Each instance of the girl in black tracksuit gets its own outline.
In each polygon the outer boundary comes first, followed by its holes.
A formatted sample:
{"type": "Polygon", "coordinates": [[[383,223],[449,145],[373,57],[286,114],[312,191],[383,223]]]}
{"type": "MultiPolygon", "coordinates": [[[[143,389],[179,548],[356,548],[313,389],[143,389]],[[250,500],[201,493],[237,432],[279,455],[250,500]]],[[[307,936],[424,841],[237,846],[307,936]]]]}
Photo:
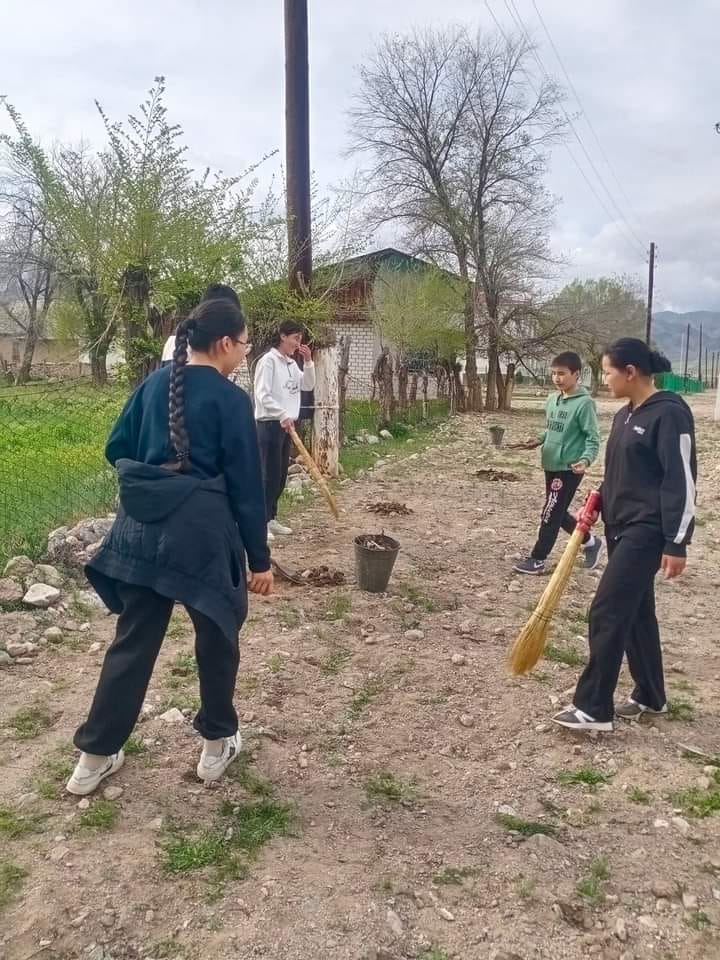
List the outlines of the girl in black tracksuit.
{"type": "Polygon", "coordinates": [[[684,400],[672,392],[656,390],[653,374],[671,370],[669,361],[637,339],[623,338],[610,347],[603,358],[604,375],[612,396],[630,401],[615,416],[607,447],[601,507],[607,538],[608,562],[590,610],[589,633],[590,658],[577,686],[573,704],[552,719],[565,728],[587,731],[613,729],[613,715],[630,720],[640,718],[644,713],[664,713],[667,709],[659,632],[655,610],[654,577],[661,568],[667,580],[682,574],[686,564],[686,550],[694,530],[695,488],[697,473],[693,415],[684,400]],[[636,685],[628,701],[615,709],[613,699],[624,654],[636,685]]]}

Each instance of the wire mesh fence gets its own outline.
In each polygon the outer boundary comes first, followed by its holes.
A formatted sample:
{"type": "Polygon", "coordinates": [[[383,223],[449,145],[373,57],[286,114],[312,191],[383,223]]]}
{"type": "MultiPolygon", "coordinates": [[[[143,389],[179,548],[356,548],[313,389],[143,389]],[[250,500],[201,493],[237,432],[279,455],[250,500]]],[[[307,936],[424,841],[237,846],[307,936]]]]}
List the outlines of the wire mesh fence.
{"type": "MultiPolygon", "coordinates": [[[[114,507],[117,490],[115,473],[104,458],[104,448],[110,430],[122,408],[128,392],[124,385],[114,384],[101,388],[85,380],[35,383],[21,387],[0,387],[0,568],[9,557],[19,554],[37,556],[43,552],[50,530],[87,516],[102,516],[114,507]]],[[[378,437],[383,423],[380,403],[372,398],[372,384],[366,383],[357,391],[364,399],[349,397],[342,415],[346,445],[340,455],[346,474],[365,467],[390,447],[413,441],[417,435],[448,415],[448,401],[441,399],[415,400],[399,411],[390,425],[392,437],[378,437]]]]}
{"type": "Polygon", "coordinates": [[[101,389],[82,380],[35,384],[0,389],[0,562],[17,553],[38,554],[42,549],[50,529],[83,516],[94,515],[112,508],[116,491],[114,472],[104,459],[104,446],[110,428],[121,409],[127,395],[126,388],[116,385],[101,389]]]}

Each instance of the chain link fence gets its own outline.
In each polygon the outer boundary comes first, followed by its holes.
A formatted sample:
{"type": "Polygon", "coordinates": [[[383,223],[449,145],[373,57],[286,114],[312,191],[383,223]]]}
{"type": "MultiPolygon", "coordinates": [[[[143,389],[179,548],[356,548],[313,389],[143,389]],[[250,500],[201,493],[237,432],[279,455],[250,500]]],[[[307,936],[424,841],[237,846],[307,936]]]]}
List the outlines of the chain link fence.
{"type": "MultiPolygon", "coordinates": [[[[41,555],[51,530],[84,517],[101,516],[113,509],[116,496],[116,474],[103,457],[107,437],[127,398],[127,387],[116,383],[100,389],[85,379],[0,388],[0,575],[5,561],[16,554],[41,555]]],[[[347,399],[343,416],[346,445],[340,455],[346,474],[367,466],[390,447],[413,442],[421,433],[449,415],[446,399],[413,400],[404,411],[398,411],[390,429],[393,438],[379,436],[381,425],[381,404],[372,398],[372,383],[356,384],[358,394],[368,399],[347,399]]]]}
{"type": "Polygon", "coordinates": [[[114,472],[104,459],[104,447],[109,430],[123,406],[127,393],[124,387],[115,384],[103,389],[92,386],[86,379],[51,383],[36,383],[21,387],[0,388],[0,565],[11,556],[23,553],[36,555],[43,550],[49,530],[75,519],[109,511],[114,503],[116,488],[114,472]]]}

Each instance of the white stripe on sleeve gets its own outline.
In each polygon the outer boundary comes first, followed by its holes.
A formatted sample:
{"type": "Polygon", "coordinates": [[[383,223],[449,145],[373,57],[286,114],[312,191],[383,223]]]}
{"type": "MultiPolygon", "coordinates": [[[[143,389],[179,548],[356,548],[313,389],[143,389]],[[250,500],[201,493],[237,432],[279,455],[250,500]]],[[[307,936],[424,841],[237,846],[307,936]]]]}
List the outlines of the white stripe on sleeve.
{"type": "Polygon", "coordinates": [[[684,509],[677,534],[674,539],[674,543],[681,544],[685,538],[690,524],[695,514],[695,502],[696,492],[691,470],[690,461],[692,443],[690,434],[681,434],[679,438],[680,452],[684,471],[686,492],[684,509]]]}

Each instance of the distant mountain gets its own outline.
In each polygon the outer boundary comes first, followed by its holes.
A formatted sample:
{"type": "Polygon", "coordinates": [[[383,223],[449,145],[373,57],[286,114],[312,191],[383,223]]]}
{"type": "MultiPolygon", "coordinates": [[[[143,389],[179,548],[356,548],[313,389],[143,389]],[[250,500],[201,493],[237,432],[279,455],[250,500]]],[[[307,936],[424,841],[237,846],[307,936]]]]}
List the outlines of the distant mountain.
{"type": "Polygon", "coordinates": [[[687,327],[690,323],[690,332],[688,366],[688,372],[697,373],[700,324],[703,329],[703,368],[705,361],[705,348],[711,355],[713,351],[720,352],[720,312],[702,311],[679,313],[672,311],[661,311],[653,314],[653,325],[652,338],[657,347],[671,360],[676,371],[682,373],[681,365],[684,358],[684,347],[687,327]]]}

